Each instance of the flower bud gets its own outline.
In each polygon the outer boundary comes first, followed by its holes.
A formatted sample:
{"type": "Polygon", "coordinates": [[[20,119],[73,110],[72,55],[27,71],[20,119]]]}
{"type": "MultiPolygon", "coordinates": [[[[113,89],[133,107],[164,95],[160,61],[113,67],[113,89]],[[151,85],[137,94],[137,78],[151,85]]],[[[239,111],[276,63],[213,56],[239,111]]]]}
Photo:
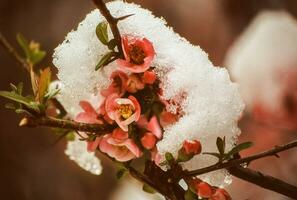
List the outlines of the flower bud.
{"type": "Polygon", "coordinates": [[[183,148],[185,152],[185,153],[189,155],[190,154],[197,155],[195,154],[200,154],[202,149],[201,144],[198,140],[186,140],[186,142],[185,140],[183,144],[183,148]]]}
{"type": "Polygon", "coordinates": [[[145,71],[143,75],[142,79],[145,84],[153,84],[155,82],[156,78],[156,74],[154,72],[150,71],[145,71]]]}
{"type": "Polygon", "coordinates": [[[217,189],[210,199],[213,200],[231,200],[231,197],[225,189],[220,188],[218,189],[217,189]]]}
{"type": "Polygon", "coordinates": [[[152,133],[148,132],[141,138],[141,142],[143,146],[147,149],[152,149],[156,144],[156,138],[152,133]]]}
{"type": "Polygon", "coordinates": [[[208,183],[204,182],[201,182],[197,184],[195,188],[196,188],[197,194],[199,197],[206,198],[210,198],[212,195],[212,188],[208,183]]]}

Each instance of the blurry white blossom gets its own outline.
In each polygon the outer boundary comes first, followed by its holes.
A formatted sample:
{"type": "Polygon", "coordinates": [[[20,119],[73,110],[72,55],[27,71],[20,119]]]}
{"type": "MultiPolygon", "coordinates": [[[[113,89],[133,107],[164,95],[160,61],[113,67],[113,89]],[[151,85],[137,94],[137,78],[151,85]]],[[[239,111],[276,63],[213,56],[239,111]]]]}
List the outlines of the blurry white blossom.
{"type": "Polygon", "coordinates": [[[291,15],[284,11],[264,11],[257,16],[250,25],[239,38],[228,52],[225,65],[229,67],[232,77],[235,81],[239,83],[243,97],[247,104],[249,111],[261,112],[261,117],[277,124],[283,123],[287,127],[292,126],[296,127],[297,121],[297,30],[297,21],[291,15]]]}
{"type": "MultiPolygon", "coordinates": [[[[227,150],[231,148],[240,132],[237,126],[237,122],[244,107],[243,103],[238,91],[237,85],[231,82],[228,73],[225,69],[213,66],[206,53],[199,47],[191,44],[168,27],[163,19],[157,18],[149,11],[134,4],[129,4],[118,0],[107,4],[108,8],[113,16],[118,17],[133,14],[134,15],[118,23],[121,34],[127,34],[146,38],[153,43],[156,54],[153,65],[161,83],[164,93],[162,98],[173,102],[166,108],[173,113],[180,109],[183,114],[177,123],[165,128],[164,138],[156,145],[161,156],[170,151],[175,157],[185,139],[196,139],[201,141],[203,151],[213,152],[217,151],[215,141],[218,136],[226,136],[227,150]]],[[[116,69],[116,64],[112,63],[97,72],[94,69],[101,57],[108,52],[107,47],[101,44],[95,35],[95,29],[98,23],[105,20],[98,10],[94,10],[80,23],[76,31],[70,32],[63,43],[55,49],[53,62],[59,71],[58,76],[62,84],[60,99],[68,111],[74,116],[81,111],[78,104],[80,100],[88,100],[95,95],[97,99],[96,108],[102,100],[99,92],[109,84],[109,77],[112,71],[116,69]]],[[[184,166],[188,169],[194,169],[212,164],[217,161],[214,157],[203,155],[198,155],[184,166]]],[[[211,184],[220,185],[225,181],[226,174],[224,170],[212,173],[207,179],[211,184]]]]}

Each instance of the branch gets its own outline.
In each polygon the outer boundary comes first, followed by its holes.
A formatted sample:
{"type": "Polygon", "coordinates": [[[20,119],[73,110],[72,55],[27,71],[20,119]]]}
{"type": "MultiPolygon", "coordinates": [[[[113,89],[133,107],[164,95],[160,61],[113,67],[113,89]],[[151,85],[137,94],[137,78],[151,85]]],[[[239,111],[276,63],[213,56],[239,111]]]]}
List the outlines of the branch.
{"type": "Polygon", "coordinates": [[[109,24],[115,40],[116,41],[118,50],[120,54],[120,56],[123,56],[123,50],[121,44],[121,37],[120,32],[117,26],[118,21],[122,19],[120,18],[114,18],[109,11],[106,6],[103,0],[93,0],[94,3],[100,11],[101,13],[105,18],[109,24]]]}
{"type": "Polygon", "coordinates": [[[105,134],[110,132],[114,129],[113,125],[105,124],[106,125],[94,124],[90,124],[78,122],[70,120],[65,120],[48,117],[44,117],[34,118],[26,117],[21,120],[21,121],[19,125],[23,127],[34,127],[39,126],[55,128],[67,129],[71,130],[87,132],[101,134],[99,135],[105,134]]]}
{"type": "Polygon", "coordinates": [[[10,53],[15,60],[29,72],[30,72],[30,66],[28,64],[17,52],[7,40],[1,32],[0,33],[0,45],[3,46],[4,50],[5,48],[7,52],[10,53]]]}
{"type": "Polygon", "coordinates": [[[277,153],[288,150],[289,149],[297,147],[297,140],[294,141],[290,143],[278,146],[270,150],[244,158],[231,160],[227,162],[221,163],[219,163],[203,168],[187,172],[186,171],[186,176],[195,176],[218,170],[221,169],[228,168],[240,165],[240,164],[249,163],[252,161],[265,157],[272,156],[277,156],[277,153]]]}
{"type": "Polygon", "coordinates": [[[262,187],[269,190],[277,192],[291,198],[296,199],[297,199],[297,187],[294,186],[275,178],[250,169],[239,167],[233,167],[228,169],[228,170],[232,175],[249,182],[262,187]]]}

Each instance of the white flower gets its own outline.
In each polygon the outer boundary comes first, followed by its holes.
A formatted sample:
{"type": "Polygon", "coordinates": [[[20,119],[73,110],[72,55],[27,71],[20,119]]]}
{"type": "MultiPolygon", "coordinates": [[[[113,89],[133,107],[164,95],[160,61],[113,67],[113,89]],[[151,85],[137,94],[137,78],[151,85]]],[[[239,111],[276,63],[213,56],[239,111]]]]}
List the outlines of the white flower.
{"type": "Polygon", "coordinates": [[[282,110],[283,102],[283,95],[287,82],[286,76],[288,77],[294,73],[297,74],[297,24],[296,19],[289,14],[283,11],[264,11],[257,16],[246,30],[239,38],[227,54],[226,65],[230,67],[230,72],[235,81],[239,83],[242,95],[247,104],[248,109],[252,109],[255,104],[260,104],[273,112],[277,112],[279,115],[279,110],[282,110]]]}

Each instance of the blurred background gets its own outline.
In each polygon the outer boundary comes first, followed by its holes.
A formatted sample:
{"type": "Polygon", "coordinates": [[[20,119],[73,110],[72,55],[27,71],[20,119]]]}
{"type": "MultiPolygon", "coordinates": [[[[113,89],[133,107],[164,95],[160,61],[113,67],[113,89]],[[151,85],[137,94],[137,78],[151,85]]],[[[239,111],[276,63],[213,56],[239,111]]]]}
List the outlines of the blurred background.
{"type": "MultiPolygon", "coordinates": [[[[247,108],[240,122],[242,130],[240,141],[254,141],[255,146],[243,154],[248,155],[297,138],[297,42],[296,28],[297,0],[225,0],[221,1],[213,0],[153,0],[130,0],[150,10],[157,16],[164,17],[174,30],[194,44],[199,45],[206,51],[214,64],[223,67],[230,65],[231,78],[240,84],[242,95],[256,97],[245,99],[247,103],[247,108]],[[266,40],[261,45],[261,39],[252,47],[247,48],[257,38],[259,33],[266,40]],[[282,14],[270,15],[258,18],[259,14],[269,10],[282,14]],[[248,82],[268,86],[261,90],[248,82]],[[259,27],[265,26],[269,27],[263,31],[257,31],[259,27]],[[258,98],[260,93],[272,98],[258,98]],[[275,41],[279,41],[278,45],[268,46],[275,41]],[[271,74],[277,78],[270,81],[271,74]],[[243,49],[252,49],[252,51],[240,51],[243,49]],[[275,94],[271,95],[275,88],[278,88],[275,94]],[[268,21],[277,21],[282,18],[275,24],[268,21]],[[283,44],[284,37],[287,42],[283,44]],[[252,22],[257,18],[257,23],[252,22]]],[[[104,167],[103,174],[99,176],[92,175],[81,169],[64,154],[66,140],[54,144],[58,137],[46,129],[24,129],[18,127],[19,117],[14,113],[4,108],[5,99],[0,98],[0,118],[1,122],[0,131],[0,199],[12,200],[16,199],[45,200],[50,199],[97,200],[154,199],[159,197],[142,196],[141,189],[133,186],[132,181],[128,181],[132,186],[124,186],[115,180],[114,170],[108,161],[102,159],[104,167]],[[125,194],[130,194],[126,199],[125,194]]],[[[14,0],[0,0],[0,30],[13,45],[17,47],[15,37],[16,33],[22,33],[28,38],[38,41],[47,52],[47,58],[43,61],[42,66],[52,66],[51,57],[54,48],[61,42],[69,31],[76,28],[78,23],[84,19],[85,15],[95,8],[91,1],[81,0],[28,0],[24,1],[14,0]]],[[[282,153],[280,159],[268,158],[253,163],[251,167],[297,185],[297,154],[292,151],[282,153]]],[[[25,86],[29,86],[29,78],[25,70],[18,65],[4,50],[0,47],[0,90],[9,90],[9,83],[25,82],[25,86]]],[[[234,178],[234,183],[228,189],[235,200],[287,199],[283,196],[262,189],[234,178]]]]}

